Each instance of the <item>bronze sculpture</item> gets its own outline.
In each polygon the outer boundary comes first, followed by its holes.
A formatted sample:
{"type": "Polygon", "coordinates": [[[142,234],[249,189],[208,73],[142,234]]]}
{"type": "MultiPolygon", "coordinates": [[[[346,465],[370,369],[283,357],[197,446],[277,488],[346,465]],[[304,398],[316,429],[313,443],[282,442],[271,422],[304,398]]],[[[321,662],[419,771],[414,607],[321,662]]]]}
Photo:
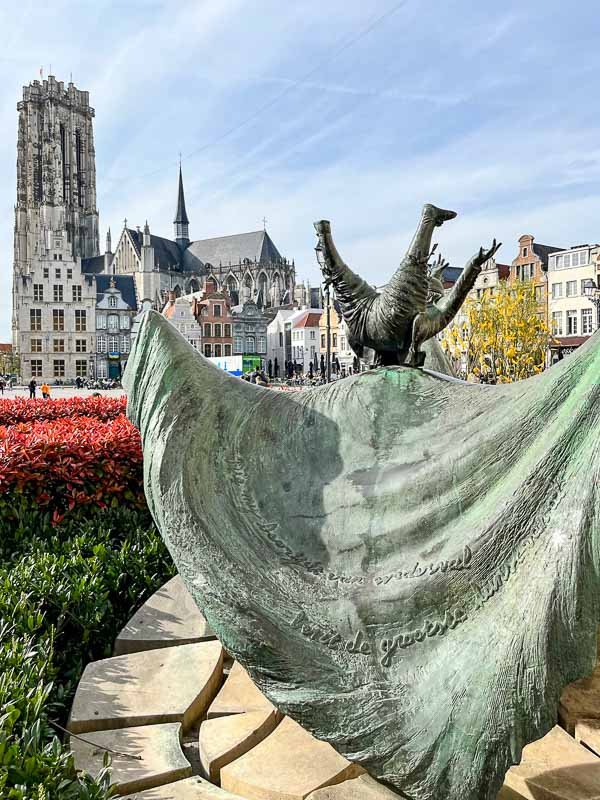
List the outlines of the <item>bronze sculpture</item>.
{"type": "Polygon", "coordinates": [[[429,260],[435,249],[430,246],[435,228],[456,217],[456,213],[426,203],[417,230],[405,257],[381,294],[370,286],[343,262],[332,239],[330,221],[324,220],[314,223],[318,238],[317,253],[326,283],[332,285],[349,331],[349,346],[361,357],[366,346],[376,352],[375,366],[389,366],[398,365],[423,366],[425,356],[421,349],[422,343],[433,337],[449,324],[460,308],[486,261],[494,256],[501,245],[494,240],[490,250],[480,249],[469,261],[447,297],[440,278],[447,264],[441,257],[431,266],[429,260]]]}

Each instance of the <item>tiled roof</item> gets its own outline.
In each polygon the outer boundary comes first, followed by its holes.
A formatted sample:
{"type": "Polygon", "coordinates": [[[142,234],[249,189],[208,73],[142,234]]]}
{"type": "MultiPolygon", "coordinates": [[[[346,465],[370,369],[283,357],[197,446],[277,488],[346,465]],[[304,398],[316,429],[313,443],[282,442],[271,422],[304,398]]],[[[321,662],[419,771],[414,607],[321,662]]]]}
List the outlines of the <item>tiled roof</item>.
{"type": "Polygon", "coordinates": [[[98,274],[104,270],[105,259],[103,255],[96,256],[87,258],[83,258],[81,262],[82,270],[83,274],[98,274]]]}
{"type": "Polygon", "coordinates": [[[121,293],[123,301],[133,310],[137,310],[137,300],[135,284],[135,279],[133,275],[115,275],[104,274],[95,276],[96,285],[97,301],[101,300],[103,295],[110,286],[111,279],[114,280],[115,286],[121,293]]]}
{"type": "Polygon", "coordinates": [[[510,272],[510,265],[502,264],[496,262],[496,265],[498,273],[498,278],[501,280],[505,280],[509,278],[510,272]]]}
{"type": "Polygon", "coordinates": [[[588,336],[573,336],[561,337],[553,336],[551,343],[551,348],[556,348],[557,346],[566,347],[577,347],[585,343],[590,337],[588,336]]]}
{"type": "Polygon", "coordinates": [[[10,353],[11,352],[13,348],[12,344],[8,343],[0,343],[0,352],[10,353]]]}
{"type": "Polygon", "coordinates": [[[204,265],[209,264],[217,268],[221,265],[225,267],[230,264],[235,265],[243,263],[244,259],[261,264],[278,263],[283,261],[282,257],[266,231],[262,230],[253,232],[193,241],[186,250],[201,261],[204,265]]]}
{"type": "Polygon", "coordinates": [[[293,327],[296,328],[319,327],[319,323],[321,318],[321,312],[316,313],[314,312],[305,311],[302,316],[293,322],[293,327]]]}
{"type": "Polygon", "coordinates": [[[539,257],[542,262],[543,266],[547,268],[548,262],[548,256],[553,253],[558,251],[562,251],[565,249],[563,247],[559,247],[551,246],[540,244],[533,242],[532,247],[534,253],[539,257]]]}
{"type": "MultiPolygon", "coordinates": [[[[171,240],[151,234],[150,238],[152,247],[154,248],[154,262],[156,267],[163,270],[174,270],[181,269],[182,257],[181,251],[177,243],[171,240]]],[[[142,232],[135,229],[127,229],[139,256],[141,252],[143,237],[142,232]]]]}

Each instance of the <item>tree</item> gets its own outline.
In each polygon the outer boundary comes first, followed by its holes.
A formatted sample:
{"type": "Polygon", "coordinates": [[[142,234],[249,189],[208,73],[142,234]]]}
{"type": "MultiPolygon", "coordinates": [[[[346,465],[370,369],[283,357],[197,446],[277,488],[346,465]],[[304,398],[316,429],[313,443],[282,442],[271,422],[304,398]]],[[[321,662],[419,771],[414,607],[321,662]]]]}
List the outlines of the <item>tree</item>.
{"type": "Polygon", "coordinates": [[[502,283],[493,289],[493,294],[488,289],[479,300],[469,299],[465,304],[461,317],[451,326],[444,331],[441,344],[448,356],[454,361],[457,368],[467,379],[483,379],[489,382],[506,383],[524,379],[539,373],[544,369],[546,354],[550,339],[548,328],[542,314],[533,283],[527,281],[509,285],[502,283]]]}

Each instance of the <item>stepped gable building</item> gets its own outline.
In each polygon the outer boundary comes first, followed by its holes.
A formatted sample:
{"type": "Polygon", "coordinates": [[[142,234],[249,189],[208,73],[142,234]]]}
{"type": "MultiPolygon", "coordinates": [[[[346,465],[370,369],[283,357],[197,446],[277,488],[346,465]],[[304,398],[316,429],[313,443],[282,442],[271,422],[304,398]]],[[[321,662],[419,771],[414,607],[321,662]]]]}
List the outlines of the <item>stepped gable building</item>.
{"type": "Polygon", "coordinates": [[[86,376],[94,341],[96,289],[93,278],[82,271],[82,259],[98,256],[98,212],[96,208],[95,159],[92,124],[94,109],[90,107],[88,93],[49,76],[45,81],[34,81],[23,89],[23,99],[18,103],[17,194],[15,209],[13,290],[13,343],[20,362],[22,378],[52,381],[86,376]]]}
{"type": "Polygon", "coordinates": [[[112,271],[116,274],[135,274],[139,299],[150,301],[157,309],[163,307],[169,292],[174,292],[176,297],[200,291],[206,279],[213,281],[218,291],[226,291],[235,305],[253,299],[261,308],[276,307],[294,301],[295,269],[294,262],[282,257],[266,230],[192,241],[189,237],[189,221],[186,209],[182,174],[180,166],[176,212],[174,222],[174,236],[173,240],[151,234],[147,221],[143,230],[128,227],[126,222],[112,260],[112,271]]]}

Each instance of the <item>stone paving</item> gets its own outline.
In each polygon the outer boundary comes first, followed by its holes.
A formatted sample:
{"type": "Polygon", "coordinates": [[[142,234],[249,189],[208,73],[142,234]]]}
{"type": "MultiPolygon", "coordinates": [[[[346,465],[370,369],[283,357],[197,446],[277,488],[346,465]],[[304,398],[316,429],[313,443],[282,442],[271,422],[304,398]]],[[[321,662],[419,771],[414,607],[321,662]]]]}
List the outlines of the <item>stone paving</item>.
{"type": "MultiPolygon", "coordinates": [[[[86,397],[91,396],[97,392],[102,396],[114,397],[126,395],[122,388],[106,390],[102,389],[78,389],[75,387],[66,387],[50,385],[51,393],[51,399],[78,397],[86,397]]],[[[5,388],[4,393],[0,398],[13,399],[16,397],[29,397],[29,389],[25,386],[19,386],[12,389],[5,388]]],[[[40,383],[38,383],[36,397],[41,399],[40,383]]]]}
{"type": "MultiPolygon", "coordinates": [[[[89,664],[80,680],[70,716],[71,746],[77,768],[96,775],[102,767],[106,750],[111,751],[112,780],[119,794],[137,800],[392,800],[400,797],[334,751],[330,745],[316,740],[291,719],[283,717],[261,693],[238,662],[228,669],[225,653],[177,576],[155,593],[130,620],[115,642],[115,657],[89,664]]],[[[600,667],[590,676],[564,689],[558,714],[563,727],[556,726],[542,739],[525,747],[521,763],[508,771],[497,800],[600,800],[600,667]]]]}

